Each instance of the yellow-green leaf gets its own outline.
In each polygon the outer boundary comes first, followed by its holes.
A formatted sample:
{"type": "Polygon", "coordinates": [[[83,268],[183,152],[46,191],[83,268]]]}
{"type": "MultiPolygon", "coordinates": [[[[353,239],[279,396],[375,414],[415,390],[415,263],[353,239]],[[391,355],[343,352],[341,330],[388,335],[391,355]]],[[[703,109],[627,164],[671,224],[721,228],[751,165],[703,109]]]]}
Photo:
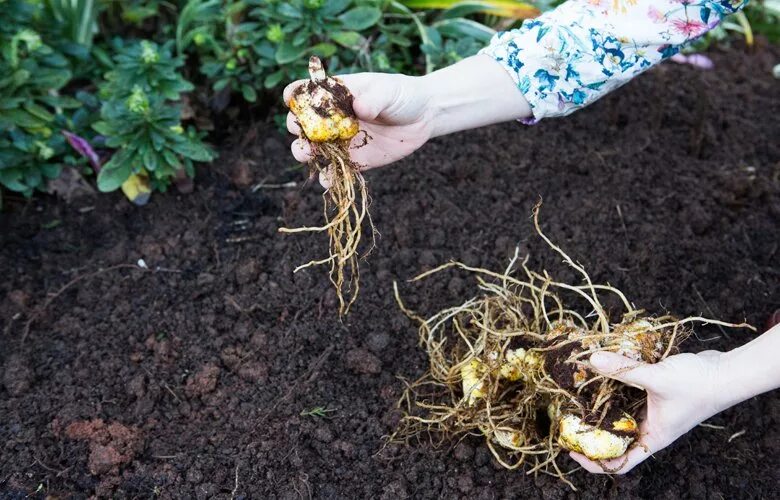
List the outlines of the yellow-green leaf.
{"type": "Polygon", "coordinates": [[[516,19],[523,19],[532,18],[538,16],[540,12],[538,8],[528,3],[511,0],[476,0],[472,1],[434,0],[401,0],[401,3],[412,9],[419,10],[437,9],[446,10],[456,8],[476,8],[481,7],[481,12],[501,17],[516,19]]]}

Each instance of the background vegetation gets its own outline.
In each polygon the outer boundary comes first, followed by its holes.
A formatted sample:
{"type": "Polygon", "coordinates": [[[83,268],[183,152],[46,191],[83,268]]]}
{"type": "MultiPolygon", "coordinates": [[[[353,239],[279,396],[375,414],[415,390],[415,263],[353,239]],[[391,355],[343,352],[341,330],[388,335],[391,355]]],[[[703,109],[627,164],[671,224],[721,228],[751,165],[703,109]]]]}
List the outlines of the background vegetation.
{"type": "MultiPolygon", "coordinates": [[[[214,121],[232,105],[244,101],[255,115],[268,116],[273,113],[282,87],[289,81],[305,76],[308,57],[315,54],[325,59],[331,72],[379,71],[419,74],[445,66],[477,52],[497,30],[510,29],[560,2],[544,0],[526,3],[509,0],[464,1],[430,0],[175,0],[0,0],[0,187],[29,197],[37,190],[43,190],[67,168],[73,167],[82,176],[96,175],[96,185],[102,192],[122,188],[130,199],[140,200],[139,193],[187,185],[187,178],[194,176],[194,163],[211,161],[216,154],[204,141],[214,121]]],[[[738,31],[751,41],[754,29],[777,42],[780,0],[765,0],[709,37],[704,44],[728,42],[727,30],[738,31]]]]}

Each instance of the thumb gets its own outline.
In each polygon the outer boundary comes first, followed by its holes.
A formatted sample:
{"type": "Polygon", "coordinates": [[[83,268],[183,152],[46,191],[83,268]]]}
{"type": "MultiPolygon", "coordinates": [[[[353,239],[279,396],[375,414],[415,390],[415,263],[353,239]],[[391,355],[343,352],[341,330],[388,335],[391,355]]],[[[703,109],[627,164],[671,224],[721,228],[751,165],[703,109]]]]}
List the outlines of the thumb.
{"type": "Polygon", "coordinates": [[[591,355],[590,360],[591,365],[594,370],[605,376],[644,390],[648,388],[652,383],[652,367],[646,363],[631,359],[612,352],[600,351],[591,355]]]}

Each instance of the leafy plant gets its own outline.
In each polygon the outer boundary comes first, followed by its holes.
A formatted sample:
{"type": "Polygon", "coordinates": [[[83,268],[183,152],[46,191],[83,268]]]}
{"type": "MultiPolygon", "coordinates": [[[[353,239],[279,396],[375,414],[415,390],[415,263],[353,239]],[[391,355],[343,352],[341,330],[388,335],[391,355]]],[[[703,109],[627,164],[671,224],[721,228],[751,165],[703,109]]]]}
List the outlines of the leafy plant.
{"type": "Polygon", "coordinates": [[[46,0],[45,3],[52,18],[54,26],[61,30],[67,39],[88,49],[92,46],[94,36],[97,32],[97,21],[100,5],[97,0],[46,0]]]}
{"type": "Polygon", "coordinates": [[[112,191],[118,188],[133,175],[150,178],[152,188],[165,191],[171,182],[182,170],[191,178],[194,174],[193,162],[208,162],[214,158],[214,153],[206,146],[194,129],[185,130],[181,124],[181,109],[175,102],[181,99],[181,94],[194,88],[177,70],[184,62],[171,54],[172,42],[161,47],[149,41],[142,41],[124,48],[115,58],[115,68],[106,75],[106,81],[99,93],[105,100],[101,109],[101,119],[92,127],[105,138],[105,146],[118,149],[108,162],[102,166],[98,176],[98,188],[102,191],[112,191]]]}
{"type": "Polygon", "coordinates": [[[330,418],[329,414],[338,411],[335,409],[330,409],[322,406],[318,406],[310,409],[305,409],[300,412],[300,416],[306,416],[324,418],[330,418]]]}
{"type": "Polygon", "coordinates": [[[58,156],[65,151],[64,139],[58,132],[69,124],[64,111],[81,106],[77,100],[59,94],[59,90],[67,84],[71,77],[68,62],[63,56],[44,43],[39,34],[29,27],[34,11],[25,2],[8,2],[1,22],[0,49],[0,184],[11,190],[29,196],[37,189],[43,189],[46,181],[58,177],[61,166],[58,156]]]}

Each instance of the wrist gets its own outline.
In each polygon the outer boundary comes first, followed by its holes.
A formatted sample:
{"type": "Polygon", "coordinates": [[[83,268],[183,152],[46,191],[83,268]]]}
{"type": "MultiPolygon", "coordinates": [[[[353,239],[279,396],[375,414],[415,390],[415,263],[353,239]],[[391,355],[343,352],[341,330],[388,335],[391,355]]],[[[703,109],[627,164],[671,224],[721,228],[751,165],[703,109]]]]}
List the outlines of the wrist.
{"type": "Polygon", "coordinates": [[[430,124],[433,137],[492,124],[531,117],[530,105],[504,69],[488,56],[478,55],[470,57],[450,66],[418,78],[417,83],[419,91],[424,97],[426,104],[426,118],[430,124]]]}
{"type": "Polygon", "coordinates": [[[777,352],[780,352],[780,326],[776,326],[748,343],[730,351],[721,354],[720,358],[716,391],[721,409],[725,409],[745,400],[780,387],[780,365],[776,360],[777,352]]]}
{"type": "Polygon", "coordinates": [[[731,362],[727,352],[718,352],[713,355],[714,359],[714,374],[711,378],[711,398],[714,408],[712,414],[715,414],[725,410],[734,404],[730,400],[733,395],[727,387],[731,378],[730,373],[732,371],[731,362]]]}
{"type": "Polygon", "coordinates": [[[720,353],[717,374],[717,378],[715,384],[715,397],[720,411],[727,409],[759,393],[752,386],[752,382],[751,371],[741,367],[743,354],[745,346],[729,351],[720,353]]]}

